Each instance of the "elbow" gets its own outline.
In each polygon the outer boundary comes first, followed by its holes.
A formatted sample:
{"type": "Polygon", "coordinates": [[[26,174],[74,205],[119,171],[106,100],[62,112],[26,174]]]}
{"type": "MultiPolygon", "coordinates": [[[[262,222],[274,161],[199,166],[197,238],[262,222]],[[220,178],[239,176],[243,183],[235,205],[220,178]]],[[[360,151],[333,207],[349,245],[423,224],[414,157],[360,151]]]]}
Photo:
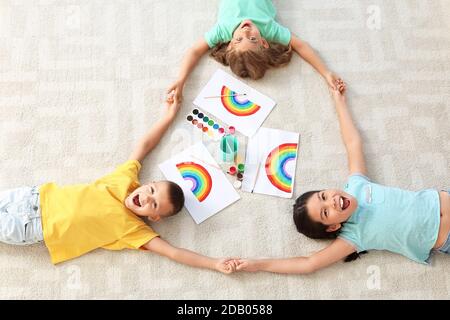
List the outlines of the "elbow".
{"type": "Polygon", "coordinates": [[[359,136],[352,137],[346,144],[348,149],[351,150],[362,150],[363,144],[363,142],[360,136],[358,135],[359,136]]]}
{"type": "Polygon", "coordinates": [[[290,45],[294,51],[301,55],[302,52],[307,45],[307,43],[300,39],[296,37],[292,37],[291,40],[290,45]]]}
{"type": "Polygon", "coordinates": [[[316,272],[318,269],[311,258],[305,258],[305,260],[298,263],[298,268],[296,271],[297,274],[306,275],[312,274],[316,272]]]}
{"type": "Polygon", "coordinates": [[[203,57],[203,53],[202,49],[195,47],[193,47],[188,50],[188,55],[191,57],[200,58],[202,55],[203,57]]]}
{"type": "Polygon", "coordinates": [[[303,274],[308,275],[312,274],[319,270],[321,267],[319,261],[316,260],[314,256],[313,256],[306,258],[306,260],[304,266],[303,274]]]}
{"type": "Polygon", "coordinates": [[[302,270],[301,270],[300,274],[305,275],[309,275],[314,273],[318,270],[312,266],[307,266],[302,270]]]}
{"type": "Polygon", "coordinates": [[[171,249],[166,252],[165,256],[171,260],[175,260],[176,261],[179,256],[179,251],[175,249],[171,249]]]}
{"type": "Polygon", "coordinates": [[[358,133],[357,137],[354,138],[354,142],[353,143],[358,147],[362,147],[363,143],[363,141],[360,135],[358,133]]]}

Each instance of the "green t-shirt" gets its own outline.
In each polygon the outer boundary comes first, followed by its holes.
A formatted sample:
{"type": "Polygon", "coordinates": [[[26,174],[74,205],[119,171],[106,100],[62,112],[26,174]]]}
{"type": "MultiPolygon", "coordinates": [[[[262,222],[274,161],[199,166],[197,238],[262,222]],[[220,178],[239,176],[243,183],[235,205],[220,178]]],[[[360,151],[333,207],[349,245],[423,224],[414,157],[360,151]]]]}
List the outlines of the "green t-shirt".
{"type": "Polygon", "coordinates": [[[271,0],[222,0],[219,7],[218,21],[205,35],[205,39],[211,49],[220,43],[225,43],[231,41],[234,32],[243,20],[251,20],[258,28],[263,38],[270,42],[280,43],[284,45],[289,45],[291,38],[291,34],[289,30],[275,21],[276,10],[271,0]]]}

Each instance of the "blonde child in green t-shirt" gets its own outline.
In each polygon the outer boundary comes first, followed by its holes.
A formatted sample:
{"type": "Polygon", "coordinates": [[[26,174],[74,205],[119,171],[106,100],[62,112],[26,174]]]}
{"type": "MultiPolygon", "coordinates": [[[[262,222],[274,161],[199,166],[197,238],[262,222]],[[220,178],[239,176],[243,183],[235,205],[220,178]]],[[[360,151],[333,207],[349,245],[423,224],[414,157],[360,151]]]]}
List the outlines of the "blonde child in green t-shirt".
{"type": "Polygon", "coordinates": [[[178,78],[168,89],[168,94],[175,88],[180,100],[186,80],[200,59],[211,49],[211,56],[223,65],[230,66],[233,73],[243,78],[261,79],[269,68],[284,66],[290,62],[293,51],[314,67],[323,77],[331,88],[336,89],[336,82],[340,79],[337,75],[330,71],[321,59],[314,51],[309,44],[290,33],[289,29],[281,25],[275,20],[276,10],[271,0],[221,0],[219,8],[218,21],[209,31],[190,48],[183,59],[178,78]]]}
{"type": "Polygon", "coordinates": [[[50,254],[52,263],[58,263],[75,258],[98,248],[111,250],[132,249],[146,250],[169,258],[177,262],[200,268],[206,268],[228,273],[235,271],[236,263],[230,259],[216,259],[204,256],[188,250],[175,247],[164,240],[145,223],[142,218],[147,218],[153,223],[178,213],[184,205],[184,193],[177,184],[169,181],[159,181],[141,185],[138,178],[141,163],[149,152],[156,146],[175,118],[180,106],[176,94],[167,104],[164,115],[139,142],[127,161],[119,166],[111,173],[91,183],[66,186],[59,186],[54,183],[47,183],[40,186],[19,188],[0,192],[0,242],[16,245],[26,245],[44,242],[50,254]]]}

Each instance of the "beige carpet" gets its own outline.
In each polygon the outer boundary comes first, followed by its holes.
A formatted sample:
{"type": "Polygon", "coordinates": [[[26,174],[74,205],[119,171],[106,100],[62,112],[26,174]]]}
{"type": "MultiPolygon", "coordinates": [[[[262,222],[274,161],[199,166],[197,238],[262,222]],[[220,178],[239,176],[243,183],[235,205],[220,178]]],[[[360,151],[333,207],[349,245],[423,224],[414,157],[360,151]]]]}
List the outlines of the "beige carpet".
{"type": "MultiPolygon", "coordinates": [[[[0,190],[55,181],[61,184],[88,182],[108,172],[127,158],[135,142],[158,117],[164,90],[176,77],[181,58],[186,49],[214,23],[219,1],[205,0],[100,1],[0,0],[0,141],[1,151],[0,190]]],[[[318,50],[326,62],[348,82],[350,105],[364,138],[370,177],[381,183],[411,189],[450,187],[450,32],[450,1],[378,0],[349,1],[277,0],[280,21],[318,50]]],[[[450,298],[450,258],[437,255],[429,268],[388,252],[373,252],[350,264],[340,263],[310,276],[288,276],[263,273],[226,275],[190,268],[151,254],[130,251],[116,252],[99,250],[72,261],[53,267],[45,246],[15,247],[0,244],[0,298],[111,299],[326,299],[330,298],[393,299],[450,298]]],[[[346,159],[331,101],[324,82],[306,63],[295,57],[287,68],[269,72],[262,81],[248,83],[277,101],[278,105],[263,126],[301,132],[301,148],[296,175],[295,196],[311,189],[342,186],[346,178],[346,159]]],[[[184,209],[180,215],[153,227],[172,243],[213,256],[276,257],[307,255],[323,247],[327,243],[309,240],[296,232],[291,215],[293,201],[241,193],[242,200],[200,225],[196,225],[184,209]]],[[[185,101],[177,122],[161,144],[145,162],[141,181],[164,178],[156,165],[180,149],[181,129],[196,95],[219,65],[209,58],[204,58],[185,88],[185,101]]],[[[192,132],[187,142],[199,138],[192,132]]]]}

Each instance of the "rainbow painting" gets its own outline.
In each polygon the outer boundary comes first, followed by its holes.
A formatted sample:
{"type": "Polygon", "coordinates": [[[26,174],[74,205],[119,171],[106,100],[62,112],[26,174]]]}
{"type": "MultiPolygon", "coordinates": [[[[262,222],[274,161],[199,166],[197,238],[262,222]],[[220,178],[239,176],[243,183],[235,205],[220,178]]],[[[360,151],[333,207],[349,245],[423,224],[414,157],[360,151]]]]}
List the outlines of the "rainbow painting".
{"type": "Polygon", "coordinates": [[[239,96],[235,96],[237,93],[225,86],[223,86],[221,92],[221,100],[223,105],[227,111],[234,115],[241,117],[251,116],[260,110],[261,108],[260,106],[246,99],[239,96]]]}
{"type": "Polygon", "coordinates": [[[202,202],[207,198],[211,191],[212,187],[212,180],[210,175],[208,171],[202,166],[196,163],[192,162],[183,162],[176,165],[177,168],[184,180],[192,182],[192,186],[191,191],[200,202],[202,202]]]}
{"type": "Polygon", "coordinates": [[[265,164],[265,168],[267,176],[273,186],[284,192],[288,193],[292,193],[292,176],[287,172],[286,168],[287,164],[291,161],[295,161],[297,154],[297,150],[298,144],[294,143],[287,143],[279,146],[272,151],[268,156],[265,164]]]}

